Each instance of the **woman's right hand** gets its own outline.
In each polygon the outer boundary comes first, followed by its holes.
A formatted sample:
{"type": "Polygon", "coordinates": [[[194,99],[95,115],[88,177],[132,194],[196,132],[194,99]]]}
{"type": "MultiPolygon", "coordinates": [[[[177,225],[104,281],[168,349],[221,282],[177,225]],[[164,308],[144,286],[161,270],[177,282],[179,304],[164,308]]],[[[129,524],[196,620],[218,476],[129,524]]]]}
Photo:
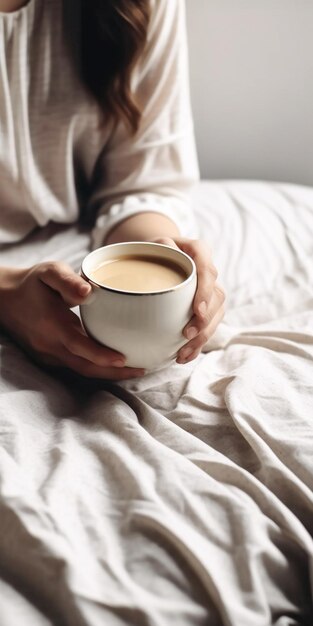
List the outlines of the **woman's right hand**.
{"type": "Polygon", "coordinates": [[[0,268],[0,294],[1,298],[0,315],[0,326],[14,338],[36,361],[48,366],[68,368],[84,376],[115,380],[122,380],[143,375],[143,370],[125,367],[125,359],[123,355],[101,345],[86,335],[79,318],[70,308],[82,304],[92,288],[66,264],[57,262],[47,262],[36,265],[29,269],[0,268]]]}

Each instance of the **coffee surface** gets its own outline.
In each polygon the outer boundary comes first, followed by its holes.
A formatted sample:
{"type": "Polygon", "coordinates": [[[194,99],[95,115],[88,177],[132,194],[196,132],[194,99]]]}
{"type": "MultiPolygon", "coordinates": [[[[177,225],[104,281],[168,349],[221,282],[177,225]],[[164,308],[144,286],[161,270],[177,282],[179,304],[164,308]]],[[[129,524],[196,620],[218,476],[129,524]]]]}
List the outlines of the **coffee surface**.
{"type": "Polygon", "coordinates": [[[160,291],[172,288],[186,280],[187,275],[183,268],[175,262],[169,261],[160,257],[153,257],[137,255],[129,255],[112,260],[106,261],[90,272],[91,279],[98,283],[118,290],[140,292],[149,292],[160,291]]]}

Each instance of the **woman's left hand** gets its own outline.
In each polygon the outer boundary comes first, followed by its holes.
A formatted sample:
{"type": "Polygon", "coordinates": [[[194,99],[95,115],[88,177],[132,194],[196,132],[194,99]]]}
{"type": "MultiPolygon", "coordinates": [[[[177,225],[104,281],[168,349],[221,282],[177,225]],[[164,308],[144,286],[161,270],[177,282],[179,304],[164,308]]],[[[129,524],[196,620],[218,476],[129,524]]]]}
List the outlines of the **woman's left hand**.
{"type": "Polygon", "coordinates": [[[181,364],[191,361],[197,357],[208,340],[214,333],[217,327],[222,320],[225,312],[224,308],[225,294],[223,290],[216,282],[218,274],[213,262],[207,245],[203,241],[180,238],[170,239],[172,238],[163,237],[152,240],[157,243],[161,243],[178,248],[189,255],[194,260],[197,270],[198,283],[193,305],[193,316],[186,326],[183,331],[184,336],[189,340],[179,351],[177,357],[177,362],[181,364]]]}

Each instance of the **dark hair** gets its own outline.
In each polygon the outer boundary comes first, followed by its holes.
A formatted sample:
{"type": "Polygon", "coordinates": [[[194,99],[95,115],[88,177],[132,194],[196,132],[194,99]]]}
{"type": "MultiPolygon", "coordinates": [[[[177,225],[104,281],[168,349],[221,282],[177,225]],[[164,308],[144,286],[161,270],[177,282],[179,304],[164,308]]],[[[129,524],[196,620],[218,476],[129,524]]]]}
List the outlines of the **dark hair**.
{"type": "Polygon", "coordinates": [[[150,5],[150,0],[83,0],[82,13],[82,65],[83,79],[87,87],[96,99],[105,115],[113,120],[115,124],[122,120],[127,124],[133,133],[137,131],[141,115],[140,109],[131,92],[131,80],[133,70],[146,44],[151,10],[150,5]]]}

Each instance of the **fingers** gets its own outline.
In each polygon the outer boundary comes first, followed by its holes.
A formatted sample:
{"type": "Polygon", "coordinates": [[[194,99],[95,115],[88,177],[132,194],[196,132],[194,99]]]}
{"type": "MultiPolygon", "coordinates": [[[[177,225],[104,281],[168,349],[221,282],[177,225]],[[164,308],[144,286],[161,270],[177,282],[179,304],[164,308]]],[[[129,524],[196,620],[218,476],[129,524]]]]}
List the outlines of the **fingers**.
{"type": "Polygon", "coordinates": [[[13,317],[12,334],[23,348],[36,362],[45,364],[51,367],[69,368],[84,376],[115,380],[123,380],[144,375],[144,370],[140,368],[125,368],[125,356],[102,345],[87,336],[78,317],[66,306],[76,304],[83,300],[83,295],[90,291],[90,287],[64,263],[45,263],[34,266],[27,271],[17,293],[18,297],[12,311],[17,314],[13,317]]]}
{"type": "MultiPolygon", "coordinates": [[[[210,301],[213,294],[213,289],[215,285],[218,273],[212,261],[208,246],[202,240],[193,240],[182,238],[177,238],[173,239],[166,237],[160,237],[153,240],[154,242],[163,244],[180,249],[191,257],[195,263],[197,271],[197,289],[194,300],[193,309],[196,317],[198,317],[198,331],[200,332],[201,328],[206,325],[205,319],[210,315],[209,309],[210,301]]],[[[220,290],[224,302],[223,290],[219,287],[216,288],[220,290]]],[[[191,332],[195,335],[196,329],[191,332]]]]}
{"type": "Polygon", "coordinates": [[[177,363],[182,364],[188,363],[194,359],[200,354],[201,350],[208,340],[214,333],[224,316],[224,307],[220,307],[211,321],[209,325],[192,340],[183,346],[179,352],[177,358],[177,363]]]}
{"type": "Polygon", "coordinates": [[[82,327],[78,317],[73,313],[68,311],[64,314],[63,325],[64,331],[61,339],[63,347],[72,355],[89,361],[99,367],[125,367],[125,357],[120,353],[104,346],[87,336],[82,327]]]}
{"type": "MultiPolygon", "coordinates": [[[[224,313],[225,292],[216,282],[212,289],[212,294],[205,308],[200,307],[200,311],[194,315],[182,332],[187,339],[191,340],[198,336],[200,332],[210,325],[215,316],[218,309],[222,308],[224,313]]],[[[196,305],[194,302],[194,310],[198,311],[196,305]]]]}
{"type": "Polygon", "coordinates": [[[167,237],[161,237],[153,240],[156,242],[171,246],[181,250],[189,255],[194,260],[197,271],[197,289],[193,303],[194,317],[188,325],[185,330],[188,334],[184,333],[187,338],[191,339],[197,335],[201,330],[207,326],[209,322],[215,314],[215,309],[216,303],[210,305],[210,301],[214,294],[214,290],[218,291],[220,303],[223,304],[225,297],[224,291],[216,283],[218,273],[212,261],[208,246],[202,240],[193,240],[182,238],[175,238],[175,240],[167,237]]]}
{"type": "Polygon", "coordinates": [[[131,378],[139,377],[145,375],[145,370],[141,368],[133,368],[125,367],[125,356],[122,354],[98,343],[87,335],[81,325],[79,318],[72,311],[66,311],[66,315],[67,321],[62,326],[67,329],[62,338],[62,345],[61,352],[63,365],[86,377],[91,377],[114,380],[124,380],[131,378]]]}
{"type": "Polygon", "coordinates": [[[38,271],[39,278],[43,283],[55,291],[59,293],[63,300],[70,306],[75,306],[83,302],[84,300],[89,294],[91,290],[91,286],[80,276],[73,271],[71,267],[64,263],[54,262],[40,264],[38,271]]]}
{"type": "Polygon", "coordinates": [[[216,282],[218,275],[217,271],[213,263],[210,252],[206,243],[200,240],[195,240],[174,237],[174,240],[166,238],[160,238],[155,241],[177,247],[190,256],[193,260],[196,266],[197,272],[197,288],[193,304],[193,310],[194,314],[192,318],[186,326],[183,331],[184,336],[190,341],[181,348],[176,359],[178,363],[186,363],[194,359],[200,352],[203,346],[213,334],[224,316],[225,312],[224,306],[225,294],[223,290],[216,282]]]}
{"type": "MultiPolygon", "coordinates": [[[[217,271],[213,263],[207,247],[204,242],[181,238],[160,237],[153,241],[175,247],[186,253],[194,260],[197,270],[197,288],[193,304],[194,315],[183,331],[188,343],[182,347],[177,356],[177,363],[187,363],[196,357],[200,352],[203,346],[213,334],[224,315],[224,305],[225,295],[223,289],[216,283],[217,271]]],[[[62,352],[61,365],[65,366],[84,376],[115,380],[121,380],[139,376],[144,374],[144,370],[125,367],[125,357],[119,353],[101,345],[86,335],[77,317],[66,308],[61,314],[64,318],[58,326],[64,331],[59,335],[58,347],[62,352]]],[[[81,304],[91,291],[91,286],[87,283],[67,265],[62,263],[44,263],[38,267],[38,275],[41,282],[48,287],[59,294],[66,304],[70,306],[81,304]]],[[[58,359],[59,351],[52,349],[50,355],[56,354],[58,359]]]]}
{"type": "Polygon", "coordinates": [[[86,360],[71,354],[65,351],[57,357],[53,357],[50,355],[41,355],[38,359],[38,353],[27,350],[33,360],[40,366],[42,364],[54,369],[69,369],[84,377],[91,378],[95,378],[105,380],[124,380],[141,377],[145,374],[146,370],[126,367],[120,369],[112,367],[100,367],[86,360]]]}
{"type": "MultiPolygon", "coordinates": [[[[213,289],[215,285],[218,274],[217,270],[213,263],[208,246],[204,241],[181,238],[175,238],[175,242],[181,250],[190,256],[195,263],[197,271],[197,289],[194,300],[193,307],[194,313],[199,319],[199,324],[201,319],[205,320],[209,313],[210,300],[213,294],[213,289]]],[[[201,325],[199,325],[199,331],[201,329],[201,325]]]]}
{"type": "Polygon", "coordinates": [[[190,341],[178,352],[177,363],[186,363],[191,361],[198,356],[202,348],[208,340],[214,333],[217,327],[224,317],[225,311],[224,305],[225,299],[225,294],[221,286],[216,283],[217,275],[217,271],[203,242],[192,242],[188,241],[184,246],[186,252],[194,259],[197,269],[198,283],[193,305],[194,315],[183,331],[184,336],[190,341]]]}
{"type": "Polygon", "coordinates": [[[101,367],[92,362],[68,352],[64,352],[62,360],[62,365],[85,377],[92,378],[97,378],[105,380],[124,380],[141,377],[145,374],[145,370],[137,368],[121,367],[123,368],[109,367],[101,367]]]}
{"type": "MultiPolygon", "coordinates": [[[[32,350],[33,357],[38,363],[42,362],[49,366],[61,368],[68,368],[83,376],[88,377],[112,380],[124,380],[131,378],[139,377],[145,375],[145,370],[140,368],[131,368],[125,367],[125,357],[119,353],[102,346],[95,341],[85,335],[81,327],[81,332],[75,327],[74,331],[71,329],[67,336],[63,336],[62,343],[47,343],[47,341],[43,341],[32,350]]],[[[69,311],[69,316],[77,317],[75,314],[69,311]]],[[[71,323],[67,319],[68,329],[71,323]]]]}
{"type": "Polygon", "coordinates": [[[209,303],[212,296],[213,290],[218,274],[213,262],[207,245],[202,241],[187,240],[183,239],[181,240],[176,240],[180,244],[180,248],[190,256],[194,260],[197,270],[197,280],[198,278],[197,291],[194,300],[194,314],[204,319],[207,314],[209,303]]]}

